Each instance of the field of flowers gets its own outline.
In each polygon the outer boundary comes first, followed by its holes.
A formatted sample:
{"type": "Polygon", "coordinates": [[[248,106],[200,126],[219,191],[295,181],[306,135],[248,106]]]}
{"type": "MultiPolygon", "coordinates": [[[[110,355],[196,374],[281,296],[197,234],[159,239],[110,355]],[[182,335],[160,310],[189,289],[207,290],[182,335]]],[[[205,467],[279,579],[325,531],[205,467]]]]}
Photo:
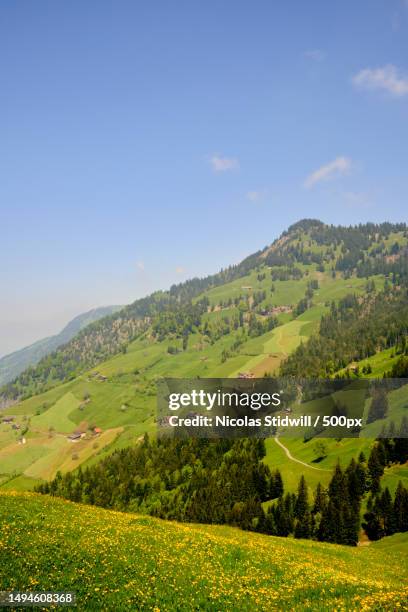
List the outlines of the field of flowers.
{"type": "Polygon", "coordinates": [[[162,521],[148,517],[121,513],[72,503],[60,499],[25,493],[0,493],[0,590],[67,590],[76,592],[79,610],[152,610],[157,611],[172,610],[303,610],[405,610],[408,606],[408,537],[397,535],[377,544],[356,548],[265,536],[225,527],[182,524],[162,521]]]}

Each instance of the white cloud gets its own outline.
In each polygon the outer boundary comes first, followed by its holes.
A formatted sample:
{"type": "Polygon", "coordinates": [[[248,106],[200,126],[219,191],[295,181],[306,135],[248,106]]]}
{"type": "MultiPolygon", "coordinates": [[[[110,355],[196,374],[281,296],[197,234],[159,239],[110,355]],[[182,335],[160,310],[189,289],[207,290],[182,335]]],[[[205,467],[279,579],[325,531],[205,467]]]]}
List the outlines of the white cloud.
{"type": "Polygon", "coordinates": [[[181,275],[185,273],[186,272],[185,268],[181,266],[177,266],[175,270],[176,274],[180,274],[181,275]]]}
{"type": "Polygon", "coordinates": [[[238,159],[234,158],[221,157],[220,155],[215,154],[210,158],[210,162],[214,171],[218,173],[233,170],[239,169],[239,163],[238,159]]]}
{"type": "Polygon", "coordinates": [[[401,74],[397,67],[391,64],[386,65],[386,66],[374,69],[367,68],[362,70],[354,76],[352,80],[354,85],[358,88],[370,90],[382,89],[395,96],[402,96],[408,94],[408,76],[401,74]]]}
{"type": "Polygon", "coordinates": [[[344,157],[338,157],[330,163],[322,166],[308,176],[304,182],[304,186],[306,189],[310,189],[316,184],[320,182],[329,180],[336,177],[346,175],[350,171],[352,164],[351,159],[344,157]]]}
{"type": "Polygon", "coordinates": [[[323,50],[319,49],[313,49],[311,50],[305,51],[303,55],[304,55],[305,58],[310,59],[314,61],[319,62],[323,61],[326,57],[326,53],[323,50]]]}
{"type": "Polygon", "coordinates": [[[249,191],[246,193],[246,197],[249,201],[254,202],[258,202],[262,200],[265,196],[266,194],[266,190],[252,190],[254,191],[249,191]]]}
{"type": "Polygon", "coordinates": [[[139,270],[144,271],[145,269],[145,265],[143,261],[138,261],[137,263],[136,261],[136,266],[139,270]]]}
{"type": "Polygon", "coordinates": [[[262,196],[261,192],[257,191],[250,191],[246,193],[247,199],[248,199],[252,202],[254,202],[259,201],[259,200],[262,196]]]}

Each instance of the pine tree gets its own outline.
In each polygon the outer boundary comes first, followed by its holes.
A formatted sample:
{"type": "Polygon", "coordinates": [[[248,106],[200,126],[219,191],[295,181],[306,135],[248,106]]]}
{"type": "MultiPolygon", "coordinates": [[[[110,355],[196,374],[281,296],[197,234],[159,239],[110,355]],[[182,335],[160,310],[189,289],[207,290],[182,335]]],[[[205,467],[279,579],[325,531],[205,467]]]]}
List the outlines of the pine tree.
{"type": "Polygon", "coordinates": [[[369,506],[370,508],[364,515],[365,521],[361,524],[366,533],[369,539],[374,541],[380,539],[383,535],[383,531],[380,518],[379,505],[379,501],[377,496],[375,499],[371,501],[369,506]]]}
{"type": "Polygon", "coordinates": [[[271,535],[278,535],[277,532],[276,522],[275,521],[272,507],[270,507],[267,512],[264,519],[262,532],[271,535]]]}
{"type": "Polygon", "coordinates": [[[295,538],[309,538],[311,534],[311,515],[309,510],[308,493],[308,488],[304,477],[302,474],[298,487],[298,492],[294,508],[294,516],[296,519],[294,532],[295,538]]]}
{"type": "Polygon", "coordinates": [[[273,514],[274,522],[276,526],[276,535],[286,537],[292,532],[293,528],[293,515],[291,511],[291,504],[289,494],[284,497],[280,497],[276,506],[274,506],[273,514]]]}
{"type": "Polygon", "coordinates": [[[391,495],[387,486],[382,493],[379,503],[382,521],[382,526],[384,535],[392,535],[395,531],[395,523],[394,510],[391,495]]]}
{"type": "Polygon", "coordinates": [[[358,463],[361,464],[365,463],[366,461],[366,459],[365,455],[363,451],[361,451],[358,458],[358,463]]]}
{"type": "Polygon", "coordinates": [[[306,511],[301,518],[297,519],[295,523],[294,536],[296,538],[310,539],[312,532],[312,521],[310,512],[306,511]]]}
{"type": "Polygon", "coordinates": [[[401,481],[399,481],[396,491],[395,496],[393,507],[394,517],[394,524],[396,532],[404,532],[408,531],[408,490],[403,485],[401,481]]]}
{"type": "Polygon", "coordinates": [[[316,489],[312,511],[313,514],[322,513],[327,505],[327,493],[319,481],[316,489]]]}
{"type": "Polygon", "coordinates": [[[381,419],[385,418],[388,412],[388,400],[387,396],[385,392],[382,388],[377,388],[374,392],[372,400],[370,406],[367,419],[367,424],[375,421],[381,419]]]}
{"type": "Polygon", "coordinates": [[[280,471],[276,470],[272,475],[270,482],[270,488],[269,495],[270,499],[274,499],[279,497],[283,495],[284,489],[282,477],[280,471]]]}
{"type": "Polygon", "coordinates": [[[379,454],[377,446],[374,446],[371,451],[368,462],[369,488],[373,494],[378,493],[380,489],[380,479],[384,471],[382,466],[379,460],[379,454]]]}
{"type": "Polygon", "coordinates": [[[398,437],[395,439],[394,444],[395,461],[401,463],[405,463],[408,459],[408,417],[404,415],[402,419],[398,433],[398,437]]]}
{"type": "Polygon", "coordinates": [[[309,509],[308,496],[308,490],[306,482],[304,475],[302,475],[299,482],[298,489],[294,511],[294,517],[300,520],[309,509]]]}

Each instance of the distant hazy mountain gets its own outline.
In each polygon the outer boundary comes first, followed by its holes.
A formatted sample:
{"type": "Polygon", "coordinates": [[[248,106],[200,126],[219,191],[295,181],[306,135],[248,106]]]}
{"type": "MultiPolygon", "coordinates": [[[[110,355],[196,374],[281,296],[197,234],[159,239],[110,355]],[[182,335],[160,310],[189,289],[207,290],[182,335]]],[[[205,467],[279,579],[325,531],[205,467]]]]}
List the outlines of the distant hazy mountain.
{"type": "Polygon", "coordinates": [[[120,310],[123,306],[107,306],[94,309],[88,312],[79,315],[68,323],[59,334],[46,338],[40,340],[28,346],[3,357],[0,360],[0,386],[12,380],[27,368],[37,364],[44,357],[62,345],[68,342],[80,331],[88,325],[104,317],[120,310]]]}

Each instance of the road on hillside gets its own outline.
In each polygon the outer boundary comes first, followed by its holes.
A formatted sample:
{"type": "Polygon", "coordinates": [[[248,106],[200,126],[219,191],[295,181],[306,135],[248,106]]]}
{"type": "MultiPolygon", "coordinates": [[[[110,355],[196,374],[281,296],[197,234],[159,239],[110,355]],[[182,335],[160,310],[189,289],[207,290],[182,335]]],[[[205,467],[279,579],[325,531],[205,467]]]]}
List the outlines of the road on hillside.
{"type": "Polygon", "coordinates": [[[274,438],[276,442],[284,451],[286,455],[289,459],[302,465],[308,468],[313,469],[319,471],[331,471],[331,470],[323,468],[319,468],[315,466],[311,466],[311,465],[307,463],[295,458],[279,439],[276,435],[274,438]]]}

